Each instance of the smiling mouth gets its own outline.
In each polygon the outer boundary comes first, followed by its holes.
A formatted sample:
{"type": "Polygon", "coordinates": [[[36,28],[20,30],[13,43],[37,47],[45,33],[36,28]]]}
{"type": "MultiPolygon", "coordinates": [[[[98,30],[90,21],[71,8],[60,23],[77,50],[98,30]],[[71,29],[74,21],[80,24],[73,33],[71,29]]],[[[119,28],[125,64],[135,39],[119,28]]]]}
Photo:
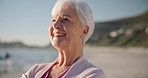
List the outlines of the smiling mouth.
{"type": "Polygon", "coordinates": [[[54,33],[54,37],[62,37],[66,36],[66,34],[60,33],[54,33]]]}

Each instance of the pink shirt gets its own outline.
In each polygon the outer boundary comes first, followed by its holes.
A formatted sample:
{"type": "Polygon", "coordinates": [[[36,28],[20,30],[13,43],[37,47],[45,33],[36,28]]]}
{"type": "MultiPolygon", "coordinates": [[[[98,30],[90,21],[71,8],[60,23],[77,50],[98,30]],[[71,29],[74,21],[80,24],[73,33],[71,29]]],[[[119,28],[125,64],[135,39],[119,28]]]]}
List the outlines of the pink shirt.
{"type": "MultiPolygon", "coordinates": [[[[103,71],[99,68],[98,68],[87,61],[84,56],[81,56],[70,68],[66,70],[62,73],[60,74],[58,78],[106,78],[103,71]]],[[[51,67],[56,63],[54,62],[46,64],[39,64],[35,65],[31,68],[24,74],[23,74],[21,78],[46,78],[47,74],[48,76],[47,72],[50,71],[51,67]]]]}

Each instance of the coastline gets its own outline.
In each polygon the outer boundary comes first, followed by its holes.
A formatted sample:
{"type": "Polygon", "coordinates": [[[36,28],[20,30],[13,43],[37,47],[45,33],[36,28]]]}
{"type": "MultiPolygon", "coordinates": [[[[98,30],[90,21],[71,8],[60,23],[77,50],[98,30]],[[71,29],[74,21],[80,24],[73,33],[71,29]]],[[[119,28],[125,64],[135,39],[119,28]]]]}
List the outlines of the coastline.
{"type": "MultiPolygon", "coordinates": [[[[144,48],[128,48],[112,47],[85,47],[84,50],[84,56],[93,64],[100,68],[105,72],[106,76],[106,78],[148,78],[148,61],[148,49],[144,48]]],[[[21,70],[21,69],[19,70],[20,67],[19,66],[17,71],[12,71],[4,74],[0,74],[0,78],[20,78],[21,74],[25,72],[26,71],[21,70]]]]}

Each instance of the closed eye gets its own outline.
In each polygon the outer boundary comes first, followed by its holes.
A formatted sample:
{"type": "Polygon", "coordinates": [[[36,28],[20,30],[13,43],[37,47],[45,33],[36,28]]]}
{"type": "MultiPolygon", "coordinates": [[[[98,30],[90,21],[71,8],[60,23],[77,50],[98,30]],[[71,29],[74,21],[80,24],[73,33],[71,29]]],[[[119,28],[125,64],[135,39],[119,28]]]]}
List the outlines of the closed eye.
{"type": "Polygon", "coordinates": [[[63,21],[64,22],[68,21],[69,23],[70,21],[70,20],[66,18],[64,18],[63,21]]]}
{"type": "Polygon", "coordinates": [[[66,18],[62,19],[65,21],[70,21],[66,18]]]}

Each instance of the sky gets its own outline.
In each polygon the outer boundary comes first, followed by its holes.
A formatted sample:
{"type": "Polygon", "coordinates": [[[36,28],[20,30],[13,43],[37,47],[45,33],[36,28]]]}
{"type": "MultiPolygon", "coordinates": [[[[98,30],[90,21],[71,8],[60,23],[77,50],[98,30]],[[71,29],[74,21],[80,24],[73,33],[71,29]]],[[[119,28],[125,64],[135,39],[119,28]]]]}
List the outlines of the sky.
{"type": "MultiPolygon", "coordinates": [[[[50,26],[51,20],[51,11],[56,1],[57,0],[0,0],[0,41],[3,42],[7,42],[20,41],[28,45],[32,45],[43,46],[48,45],[50,42],[48,34],[48,27],[50,26]]],[[[102,22],[120,19],[136,16],[143,13],[143,12],[148,11],[148,0],[85,0],[91,8],[93,12],[95,22],[102,22]]]]}

